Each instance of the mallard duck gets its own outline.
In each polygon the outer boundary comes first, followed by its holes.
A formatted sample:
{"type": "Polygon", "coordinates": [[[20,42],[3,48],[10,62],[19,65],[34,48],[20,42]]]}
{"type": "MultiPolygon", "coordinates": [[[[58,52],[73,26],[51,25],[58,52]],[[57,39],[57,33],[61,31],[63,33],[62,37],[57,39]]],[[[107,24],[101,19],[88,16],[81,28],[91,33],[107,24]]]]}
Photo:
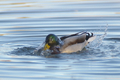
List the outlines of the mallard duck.
{"type": "Polygon", "coordinates": [[[66,53],[70,53],[80,51],[90,42],[94,40],[94,39],[97,37],[92,34],[94,33],[83,32],[79,32],[74,34],[66,36],[65,36],[58,38],[55,34],[51,34],[47,35],[45,40],[45,44],[42,50],[44,51],[49,50],[51,50],[51,54],[66,53]]]}

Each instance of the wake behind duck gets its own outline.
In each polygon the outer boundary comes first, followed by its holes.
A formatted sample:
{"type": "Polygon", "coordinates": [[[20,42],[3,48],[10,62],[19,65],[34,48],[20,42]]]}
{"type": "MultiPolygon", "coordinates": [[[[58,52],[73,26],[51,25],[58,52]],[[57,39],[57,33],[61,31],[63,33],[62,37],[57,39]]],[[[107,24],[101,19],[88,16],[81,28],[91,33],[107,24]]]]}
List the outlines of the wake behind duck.
{"type": "Polygon", "coordinates": [[[79,33],[71,34],[72,35],[63,36],[59,38],[54,34],[48,34],[46,37],[43,47],[40,47],[36,50],[33,52],[39,54],[47,56],[46,55],[56,54],[63,53],[71,53],[79,51],[82,51],[83,49],[84,48],[91,42],[95,40],[96,36],[95,37],[93,33],[83,32],[77,32],[79,33]]]}

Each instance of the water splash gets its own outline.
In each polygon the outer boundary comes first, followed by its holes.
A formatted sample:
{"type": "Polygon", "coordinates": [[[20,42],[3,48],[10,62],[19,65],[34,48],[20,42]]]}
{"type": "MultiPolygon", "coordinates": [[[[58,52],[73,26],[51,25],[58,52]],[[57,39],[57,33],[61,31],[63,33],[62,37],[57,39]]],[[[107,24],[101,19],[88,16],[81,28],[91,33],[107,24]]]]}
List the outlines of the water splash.
{"type": "Polygon", "coordinates": [[[100,27],[99,31],[100,30],[100,32],[97,30],[95,30],[99,32],[95,32],[94,34],[96,37],[96,38],[93,42],[89,43],[87,47],[94,48],[95,48],[99,47],[102,43],[103,40],[107,34],[108,25],[107,23],[107,26],[103,27],[100,27]]]}
{"type": "Polygon", "coordinates": [[[35,49],[35,47],[21,47],[23,48],[18,48],[13,50],[13,51],[10,52],[10,54],[17,55],[34,55],[32,54],[35,49]]]}
{"type": "Polygon", "coordinates": [[[39,47],[34,50],[33,54],[35,55],[46,56],[44,57],[49,56],[50,56],[52,52],[50,51],[52,50],[47,50],[43,51],[43,50],[45,43],[44,41],[39,47]]]}

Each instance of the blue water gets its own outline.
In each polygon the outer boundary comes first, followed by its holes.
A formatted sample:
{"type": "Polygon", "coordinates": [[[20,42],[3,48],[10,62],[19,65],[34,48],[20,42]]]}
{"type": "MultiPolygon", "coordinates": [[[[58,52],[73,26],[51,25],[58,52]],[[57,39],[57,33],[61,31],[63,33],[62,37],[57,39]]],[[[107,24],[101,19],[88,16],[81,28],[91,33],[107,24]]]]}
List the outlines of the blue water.
{"type": "Polygon", "coordinates": [[[44,80],[100,80],[120,80],[120,43],[120,0],[105,0],[107,1],[101,0],[63,0],[65,1],[59,0],[31,0],[27,1],[23,0],[1,0],[0,3],[0,80],[44,80]],[[71,34],[82,31],[86,31],[95,33],[99,37],[85,49],[83,51],[69,54],[62,54],[54,55],[50,57],[46,57],[32,54],[37,47],[42,44],[45,39],[46,35],[51,33],[55,34],[59,37],[71,34]]]}

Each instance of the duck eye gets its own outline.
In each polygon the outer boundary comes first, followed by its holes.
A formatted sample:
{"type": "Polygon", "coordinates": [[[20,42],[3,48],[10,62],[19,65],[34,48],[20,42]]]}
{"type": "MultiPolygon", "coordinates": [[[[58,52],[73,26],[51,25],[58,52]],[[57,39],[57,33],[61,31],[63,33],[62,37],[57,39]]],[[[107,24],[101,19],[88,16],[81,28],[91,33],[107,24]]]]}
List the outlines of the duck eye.
{"type": "Polygon", "coordinates": [[[51,41],[53,41],[53,38],[51,38],[51,41]]]}
{"type": "Polygon", "coordinates": [[[50,41],[53,41],[53,38],[51,36],[50,41]]]}

